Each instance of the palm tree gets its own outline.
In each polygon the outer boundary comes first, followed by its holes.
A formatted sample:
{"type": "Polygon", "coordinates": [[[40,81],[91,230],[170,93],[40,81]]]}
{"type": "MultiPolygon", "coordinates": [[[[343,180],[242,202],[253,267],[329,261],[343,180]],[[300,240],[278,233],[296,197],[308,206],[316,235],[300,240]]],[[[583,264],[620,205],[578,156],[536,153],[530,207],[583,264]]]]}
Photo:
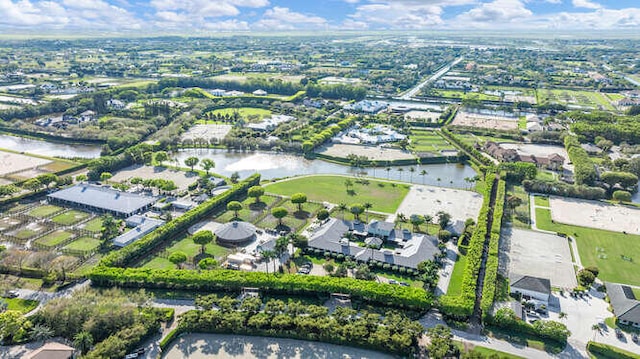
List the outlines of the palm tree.
{"type": "Polygon", "coordinates": [[[93,337],[88,331],[83,331],[76,334],[73,339],[73,344],[75,348],[79,350],[81,354],[86,354],[89,350],[93,344],[93,337]]]}
{"type": "Polygon", "coordinates": [[[591,328],[594,334],[592,340],[595,340],[595,337],[597,333],[601,333],[601,329],[600,325],[596,324],[593,324],[591,328]]]}
{"type": "Polygon", "coordinates": [[[423,185],[425,184],[425,180],[426,176],[428,173],[426,170],[422,170],[420,173],[420,174],[423,178],[423,185]]]}
{"type": "Polygon", "coordinates": [[[561,311],[559,314],[559,319],[563,319],[567,317],[567,313],[561,311]]]}
{"type": "Polygon", "coordinates": [[[368,202],[366,202],[363,204],[363,208],[365,209],[366,218],[366,222],[368,223],[368,219],[369,209],[372,208],[372,204],[368,202]]]}
{"type": "Polygon", "coordinates": [[[410,167],[409,169],[410,173],[410,182],[412,182],[412,178],[414,173],[416,170],[414,167],[410,167]]]}
{"type": "Polygon", "coordinates": [[[426,228],[425,233],[428,234],[429,225],[432,224],[433,220],[433,216],[428,214],[424,215],[425,222],[426,224],[426,228]]]}
{"type": "Polygon", "coordinates": [[[373,160],[370,163],[371,167],[372,165],[373,171],[373,177],[376,177],[376,166],[378,165],[377,161],[373,160]]]}
{"type": "MultiPolygon", "coordinates": [[[[264,258],[266,261],[266,265],[267,275],[269,272],[269,263],[270,263],[272,259],[276,258],[277,255],[275,251],[270,250],[266,250],[262,252],[263,259],[264,258]]],[[[274,270],[275,272],[275,267],[274,270]]]]}
{"type": "Polygon", "coordinates": [[[45,325],[37,324],[35,324],[32,329],[31,335],[32,339],[36,341],[40,341],[44,343],[47,340],[53,337],[54,333],[52,329],[45,325]]]}
{"type": "Polygon", "coordinates": [[[387,172],[387,179],[389,179],[389,176],[391,169],[392,168],[388,167],[384,170],[387,172]]]}
{"type": "Polygon", "coordinates": [[[348,208],[346,204],[344,202],[340,202],[337,208],[338,212],[339,210],[342,214],[342,218],[344,221],[344,213],[347,209],[348,208]]]}
{"type": "Polygon", "coordinates": [[[399,169],[398,167],[398,171],[400,174],[400,181],[402,181],[402,174],[404,170],[404,169],[400,167],[399,169]]]}

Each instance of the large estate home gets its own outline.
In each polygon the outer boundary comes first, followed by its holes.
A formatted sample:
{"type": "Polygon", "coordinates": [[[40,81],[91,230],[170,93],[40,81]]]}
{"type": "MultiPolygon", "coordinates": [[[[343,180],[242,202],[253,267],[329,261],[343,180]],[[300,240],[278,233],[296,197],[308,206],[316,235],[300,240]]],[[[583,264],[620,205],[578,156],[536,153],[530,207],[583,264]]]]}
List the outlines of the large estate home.
{"type": "MultiPolygon", "coordinates": [[[[482,148],[489,155],[499,161],[504,162],[522,162],[533,163],[538,167],[553,170],[561,170],[564,163],[565,158],[557,153],[553,153],[546,157],[521,154],[515,149],[507,149],[492,141],[487,141],[482,148]]],[[[476,148],[480,149],[479,144],[476,148]]]]}
{"type": "Polygon", "coordinates": [[[332,218],[323,223],[311,236],[308,245],[310,250],[340,254],[360,262],[377,262],[405,268],[416,269],[419,263],[428,260],[432,260],[441,253],[436,237],[424,234],[417,234],[404,230],[395,229],[394,223],[379,221],[372,221],[369,225],[358,221],[354,222],[332,218]]]}

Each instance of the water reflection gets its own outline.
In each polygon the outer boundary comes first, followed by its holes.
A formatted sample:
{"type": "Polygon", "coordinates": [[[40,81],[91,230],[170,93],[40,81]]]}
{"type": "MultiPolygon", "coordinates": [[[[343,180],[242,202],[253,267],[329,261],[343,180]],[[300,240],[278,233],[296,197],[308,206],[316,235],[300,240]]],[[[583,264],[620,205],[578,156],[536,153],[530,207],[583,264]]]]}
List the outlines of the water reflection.
{"type": "Polygon", "coordinates": [[[358,169],[348,166],[317,160],[308,160],[301,156],[261,152],[247,153],[235,153],[224,150],[206,149],[184,149],[174,155],[183,167],[185,159],[191,156],[195,156],[201,159],[208,158],[213,159],[217,166],[211,171],[227,176],[237,171],[242,179],[256,172],[260,172],[263,179],[270,179],[287,177],[299,175],[324,174],[362,175],[379,178],[448,187],[467,188],[472,185],[464,179],[476,176],[475,171],[469,166],[455,163],[414,166],[391,166],[388,171],[385,167],[358,169]]]}
{"type": "Polygon", "coordinates": [[[100,157],[101,147],[96,145],[90,145],[68,144],[51,142],[31,139],[7,135],[0,135],[0,148],[10,149],[14,151],[30,153],[40,155],[53,157],[76,158],[95,158],[100,157]]]}
{"type": "Polygon", "coordinates": [[[224,358],[243,358],[251,359],[274,358],[318,358],[357,358],[361,359],[370,358],[393,358],[392,356],[382,353],[361,349],[323,343],[298,340],[262,337],[210,334],[189,334],[181,337],[169,348],[163,356],[164,359],[191,358],[201,359],[224,358]]]}

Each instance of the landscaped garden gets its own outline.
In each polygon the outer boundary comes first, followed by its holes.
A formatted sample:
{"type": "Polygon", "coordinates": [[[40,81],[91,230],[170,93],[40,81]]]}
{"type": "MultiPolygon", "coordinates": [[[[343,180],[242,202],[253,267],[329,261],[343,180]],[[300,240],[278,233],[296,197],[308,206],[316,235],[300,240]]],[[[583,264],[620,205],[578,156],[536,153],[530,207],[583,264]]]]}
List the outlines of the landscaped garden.
{"type": "Polygon", "coordinates": [[[37,307],[39,303],[37,300],[33,300],[18,298],[0,298],[0,303],[3,302],[7,304],[6,310],[13,311],[17,311],[23,314],[28,313],[37,307]]]}
{"type": "Polygon", "coordinates": [[[339,176],[311,176],[292,179],[264,186],[267,192],[289,196],[295,193],[305,193],[311,201],[326,202],[335,204],[344,203],[348,205],[355,203],[368,203],[372,205],[371,210],[386,213],[394,213],[408,193],[410,185],[371,180],[355,180],[351,177],[339,176]]]}
{"type": "Polygon", "coordinates": [[[597,266],[600,270],[599,278],[605,281],[635,285],[640,285],[640,278],[637,274],[639,270],[637,263],[640,259],[640,236],[636,235],[613,232],[597,229],[554,223],[551,218],[550,209],[536,208],[536,216],[537,228],[566,234],[576,239],[581,262],[585,266],[597,266]]]}

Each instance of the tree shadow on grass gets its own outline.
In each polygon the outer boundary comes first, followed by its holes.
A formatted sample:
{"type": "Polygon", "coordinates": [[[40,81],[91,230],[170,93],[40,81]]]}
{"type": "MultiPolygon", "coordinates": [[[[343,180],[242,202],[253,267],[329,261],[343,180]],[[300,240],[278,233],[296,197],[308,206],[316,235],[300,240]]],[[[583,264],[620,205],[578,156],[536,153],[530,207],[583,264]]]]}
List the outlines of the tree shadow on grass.
{"type": "Polygon", "coordinates": [[[293,214],[296,219],[300,219],[304,220],[309,218],[311,215],[311,213],[307,211],[303,210],[300,210],[293,213],[293,214]]]}
{"type": "Polygon", "coordinates": [[[358,193],[354,190],[352,189],[348,189],[350,190],[347,190],[347,195],[352,196],[356,196],[357,194],[358,193]]]}
{"type": "Polygon", "coordinates": [[[261,211],[265,210],[267,206],[266,203],[262,202],[255,202],[250,204],[249,205],[249,209],[253,211],[261,211]]]}

